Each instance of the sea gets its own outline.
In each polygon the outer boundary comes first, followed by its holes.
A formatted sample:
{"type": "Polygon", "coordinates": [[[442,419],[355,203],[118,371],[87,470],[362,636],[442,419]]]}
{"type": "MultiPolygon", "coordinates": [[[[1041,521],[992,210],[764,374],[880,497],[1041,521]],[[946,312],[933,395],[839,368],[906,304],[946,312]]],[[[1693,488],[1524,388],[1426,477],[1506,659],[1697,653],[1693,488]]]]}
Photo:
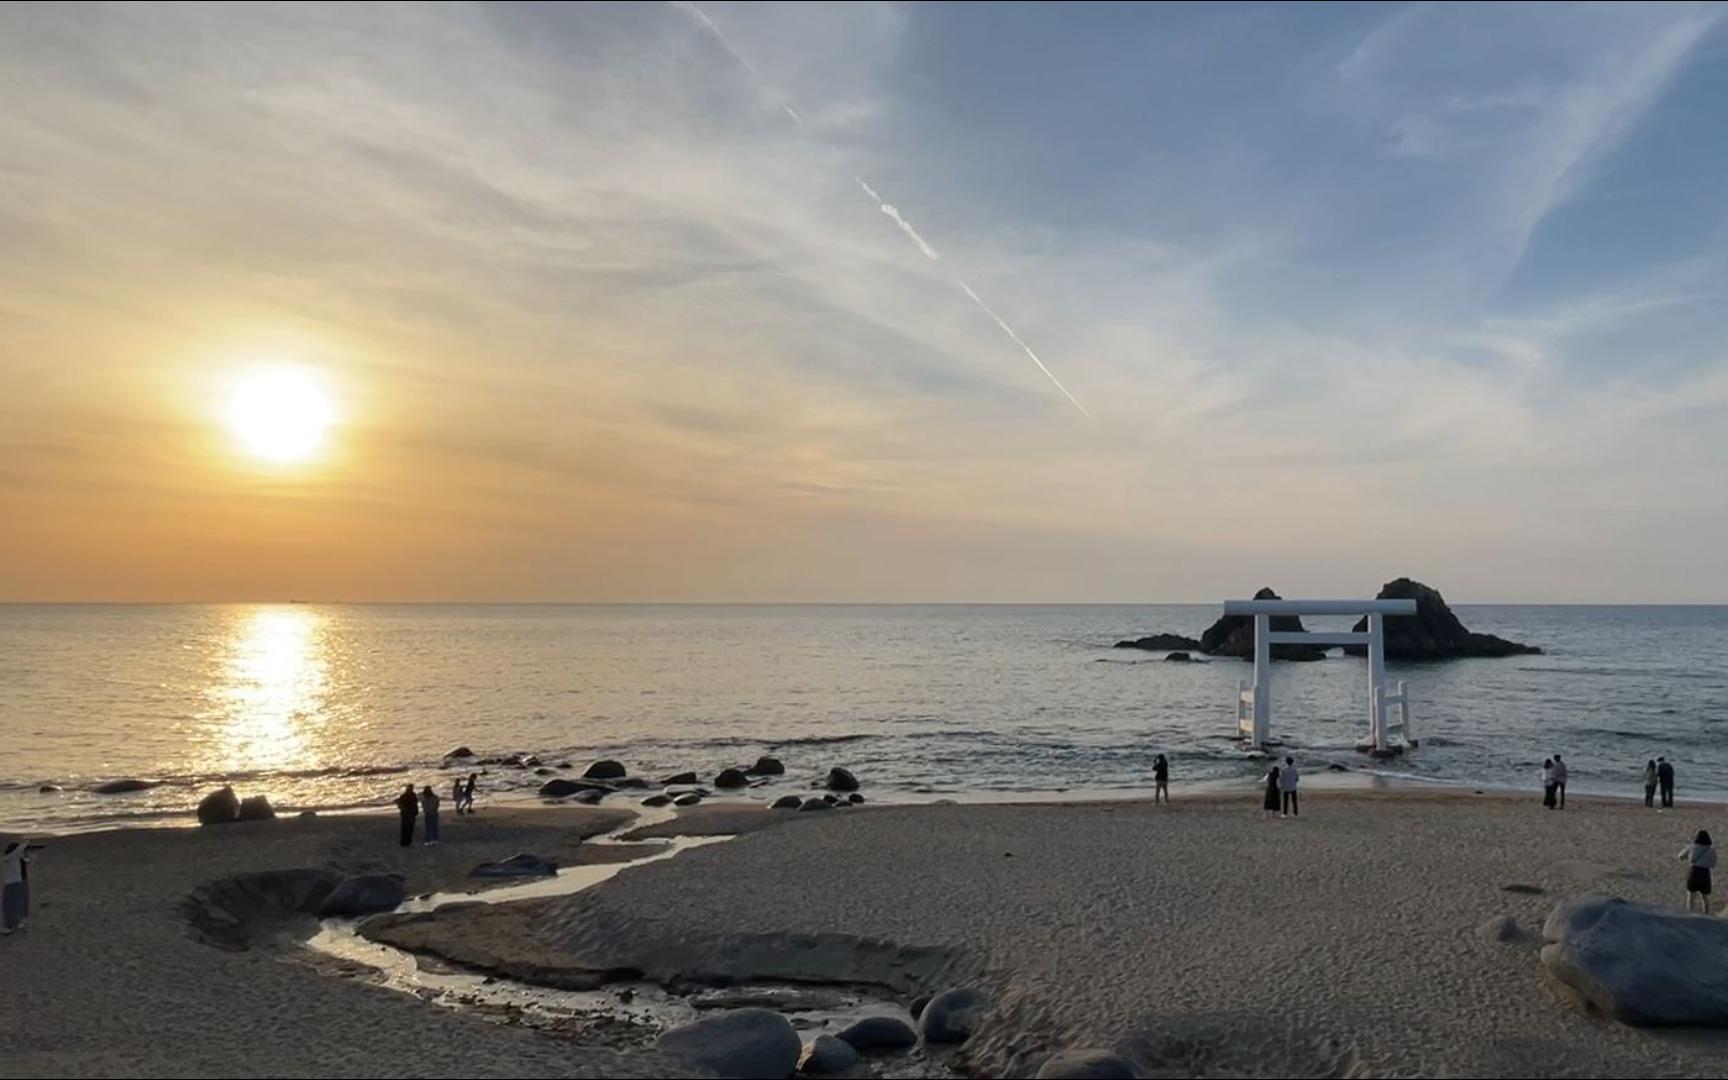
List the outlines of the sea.
{"type": "MultiPolygon", "coordinates": [[[[548,775],[571,775],[598,758],[617,758],[645,777],[693,769],[703,775],[772,754],[788,768],[772,791],[802,790],[836,764],[853,770],[873,799],[1093,797],[1145,793],[1154,754],[1169,755],[1174,786],[1250,787],[1266,765],[1232,740],[1238,684],[1252,668],[1232,658],[1173,664],[1159,654],[1112,648],[1117,640],[1166,630],[1196,636],[1220,614],[1218,605],[0,605],[0,829],[48,831],[184,823],[200,795],[223,783],[269,797],[280,813],[384,806],[409,781],[449,787],[445,753],[465,745],[481,756],[536,755],[545,771],[480,765],[482,799],[531,797],[548,775]],[[124,777],[152,782],[146,790],[102,795],[97,786],[124,777]]],[[[1407,680],[1418,748],[1398,760],[1372,763],[1354,749],[1367,732],[1366,661],[1335,653],[1322,662],[1275,664],[1272,733],[1313,772],[1338,771],[1484,789],[1534,789],[1543,757],[1563,752],[1575,791],[1637,795],[1644,762],[1661,754],[1676,763],[1681,795],[1728,795],[1728,606],[1462,606],[1455,609],[1469,627],[1541,646],[1543,655],[1391,665],[1391,678],[1407,680]]],[[[1342,629],[1347,620],[1307,619],[1310,629],[1342,629]]]]}

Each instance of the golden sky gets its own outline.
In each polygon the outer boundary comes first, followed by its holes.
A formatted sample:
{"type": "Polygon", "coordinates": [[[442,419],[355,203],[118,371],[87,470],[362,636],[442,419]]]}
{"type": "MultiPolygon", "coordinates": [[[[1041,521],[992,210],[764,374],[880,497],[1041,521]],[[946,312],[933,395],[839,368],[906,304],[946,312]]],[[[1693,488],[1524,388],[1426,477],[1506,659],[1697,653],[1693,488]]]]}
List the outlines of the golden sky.
{"type": "MultiPolygon", "coordinates": [[[[0,600],[1211,600],[1271,583],[1287,594],[1365,593],[1406,572],[1467,600],[1728,599],[1718,498],[1728,371],[1706,327],[1633,373],[1597,356],[1651,315],[1685,314],[1721,287],[1722,245],[1633,266],[1611,282],[1529,277],[1546,241],[1718,30],[1715,14],[1582,19],[1564,55],[1528,70],[1513,118],[1458,113],[1463,71],[1390,87],[1404,28],[1292,20],[1259,45],[1288,81],[1276,105],[1239,103],[1217,73],[1185,72],[1180,113],[1161,75],[1075,22],[1043,71],[1015,67],[1051,30],[1007,19],[987,42],[968,32],[965,10],[877,5],[733,7],[708,7],[725,41],[676,6],[6,6],[0,20],[0,459],[0,600]],[[226,418],[235,390],[259,370],[303,371],[329,397],[333,423],[307,460],[274,463],[249,452],[226,418]],[[1318,163],[1329,154],[1384,182],[1374,206],[1318,163]],[[982,306],[986,302],[1092,414],[1074,408],[982,306]],[[1280,140],[1291,124],[1309,125],[1325,154],[1280,140]],[[1442,206],[1412,169],[1446,170],[1442,206]]],[[[1145,38],[1174,61],[1217,28],[1197,15],[1145,38]]]]}

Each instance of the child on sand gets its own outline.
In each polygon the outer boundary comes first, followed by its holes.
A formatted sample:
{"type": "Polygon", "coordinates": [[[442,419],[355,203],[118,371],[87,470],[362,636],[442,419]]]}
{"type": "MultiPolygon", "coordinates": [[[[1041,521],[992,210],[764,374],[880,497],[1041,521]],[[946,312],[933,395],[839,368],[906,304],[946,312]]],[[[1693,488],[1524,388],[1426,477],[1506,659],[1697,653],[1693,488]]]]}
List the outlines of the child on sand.
{"type": "Polygon", "coordinates": [[[1688,912],[1693,910],[1694,897],[1698,898],[1701,913],[1708,914],[1709,897],[1712,891],[1711,872],[1716,863],[1716,856],[1710,835],[1706,830],[1700,830],[1696,835],[1693,842],[1681,851],[1679,857],[1688,862],[1689,869],[1686,880],[1687,898],[1686,903],[1688,912]]]}

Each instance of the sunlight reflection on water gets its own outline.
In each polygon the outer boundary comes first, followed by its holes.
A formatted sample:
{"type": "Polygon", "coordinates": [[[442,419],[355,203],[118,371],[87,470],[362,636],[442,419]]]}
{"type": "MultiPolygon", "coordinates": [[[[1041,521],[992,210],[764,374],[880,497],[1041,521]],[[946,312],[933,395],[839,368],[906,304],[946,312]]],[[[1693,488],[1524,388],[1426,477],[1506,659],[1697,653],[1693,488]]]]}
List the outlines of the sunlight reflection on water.
{"type": "Polygon", "coordinates": [[[326,617],[314,608],[293,606],[238,609],[230,621],[222,675],[206,692],[208,706],[198,717],[204,726],[208,760],[201,765],[210,771],[281,769],[307,766],[319,735],[329,720],[326,711],[329,676],[324,634],[326,617]]]}

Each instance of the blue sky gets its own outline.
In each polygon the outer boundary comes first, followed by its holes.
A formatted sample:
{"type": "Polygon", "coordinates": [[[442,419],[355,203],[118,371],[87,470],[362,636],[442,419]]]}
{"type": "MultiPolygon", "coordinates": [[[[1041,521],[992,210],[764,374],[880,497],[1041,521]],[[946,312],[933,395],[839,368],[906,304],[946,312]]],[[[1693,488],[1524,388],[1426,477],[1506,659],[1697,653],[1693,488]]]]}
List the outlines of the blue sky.
{"type": "Polygon", "coordinates": [[[1728,600],[1723,421],[1728,419],[1728,17],[1718,4],[1479,5],[708,4],[6,7],[0,21],[0,219],[0,447],[0,493],[36,525],[16,546],[0,594],[248,597],[277,590],[359,598],[1055,600],[1209,599],[1270,583],[1289,593],[1361,592],[1408,572],[1467,600],[1728,600]],[[290,355],[332,381],[345,408],[341,453],[321,474],[272,481],[210,474],[196,432],[224,365],[261,353],[290,355]],[[121,492],[147,536],[196,550],[144,581],[105,570],[99,545],[61,555],[97,511],[97,492],[121,492]],[[297,521],[293,546],[244,536],[278,576],[207,570],[235,550],[234,522],[297,521]],[[430,529],[442,539],[409,561],[387,552],[430,529]],[[198,540],[177,532],[190,504],[206,509],[198,540]]]}

